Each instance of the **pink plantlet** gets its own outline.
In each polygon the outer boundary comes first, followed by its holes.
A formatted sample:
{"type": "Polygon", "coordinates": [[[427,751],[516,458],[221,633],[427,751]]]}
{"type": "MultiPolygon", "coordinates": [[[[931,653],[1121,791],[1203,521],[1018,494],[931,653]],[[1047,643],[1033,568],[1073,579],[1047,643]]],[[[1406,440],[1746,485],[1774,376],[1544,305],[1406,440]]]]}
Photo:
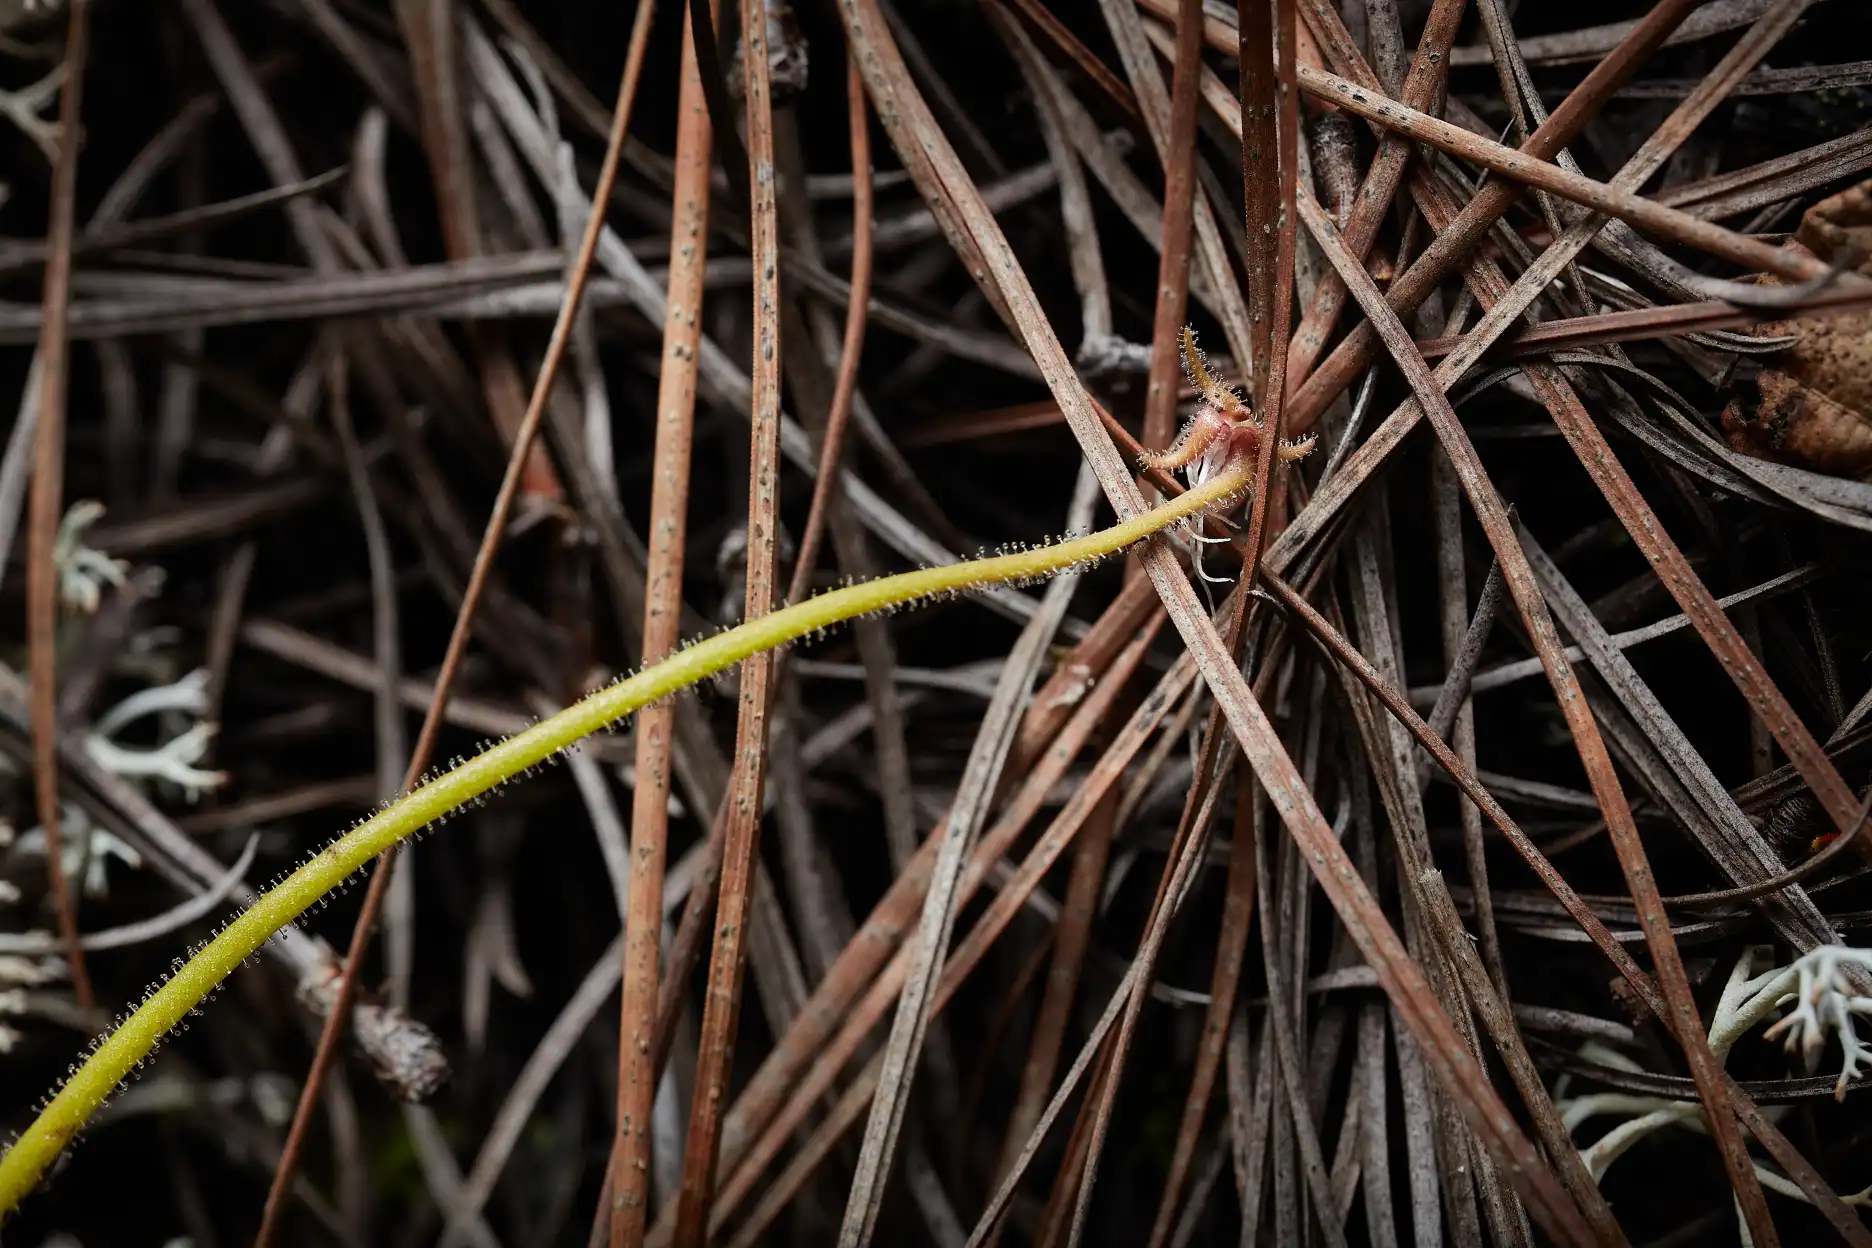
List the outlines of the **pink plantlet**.
{"type": "MultiPolygon", "coordinates": [[[[1164,452],[1143,454],[1142,466],[1169,472],[1184,470],[1190,485],[1195,488],[1234,468],[1250,473],[1259,460],[1266,426],[1234,389],[1221,383],[1209,371],[1192,329],[1186,326],[1182,331],[1180,345],[1185,373],[1199,397],[1198,407],[1176,442],[1164,452]]],[[[1313,437],[1281,442],[1275,453],[1282,462],[1299,461],[1313,450],[1313,437]]]]}

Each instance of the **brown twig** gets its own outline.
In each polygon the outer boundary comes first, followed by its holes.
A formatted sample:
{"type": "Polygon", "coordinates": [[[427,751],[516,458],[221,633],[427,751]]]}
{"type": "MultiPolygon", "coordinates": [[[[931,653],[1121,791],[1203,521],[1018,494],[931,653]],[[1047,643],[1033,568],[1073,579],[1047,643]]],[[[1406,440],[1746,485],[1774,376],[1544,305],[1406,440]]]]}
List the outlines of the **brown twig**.
{"type": "Polygon", "coordinates": [[[89,0],[72,0],[67,29],[64,84],[61,90],[59,152],[54,166],[38,352],[39,380],[28,538],[28,635],[35,798],[44,838],[47,881],[78,1005],[88,1019],[95,1009],[95,998],[77,930],[76,905],[64,872],[58,759],[57,658],[60,573],[54,562],[54,547],[61,524],[70,361],[68,317],[84,80],[89,42],[89,0]]]}
{"type": "Polygon", "coordinates": [[[1827,276],[1829,267],[1809,256],[1778,248],[1615,186],[1601,183],[1548,162],[1482,138],[1449,123],[1397,103],[1379,100],[1362,88],[1326,71],[1302,67],[1298,75],[1301,86],[1318,98],[1329,100],[1382,126],[1511,178],[1529,187],[1540,189],[1750,270],[1766,272],[1798,282],[1827,276]]]}
{"type": "MultiPolygon", "coordinates": [[[[694,1248],[708,1241],[708,1209],[712,1194],[740,1005],[755,852],[762,818],[769,689],[776,656],[765,652],[748,660],[741,668],[736,737],[715,924],[681,1187],[677,1200],[676,1245],[694,1248]]],[[[742,0],[742,37],[753,281],[753,364],[744,618],[754,619],[772,610],[777,549],[781,365],[778,225],[775,189],[767,8],[765,0],[742,0]]]]}
{"type": "Polygon", "coordinates": [[[836,493],[846,425],[851,412],[865,334],[873,265],[873,197],[868,112],[857,63],[848,59],[847,85],[851,160],[853,173],[852,220],[853,241],[847,314],[833,397],[824,428],[820,464],[786,599],[787,603],[798,601],[807,588],[836,493]]]}
{"type": "MultiPolygon", "coordinates": [[[[607,149],[593,197],[593,207],[528,407],[514,438],[505,473],[479,547],[436,683],[436,690],[412,752],[404,789],[414,787],[426,770],[444,719],[448,696],[465,652],[476,607],[482,598],[507,519],[527,470],[528,456],[570,341],[572,328],[596,252],[643,63],[643,45],[636,43],[627,57],[607,149]]],[[[267,1248],[277,1234],[297,1162],[325,1076],[334,1059],[356,992],[362,957],[368,946],[394,862],[391,854],[379,861],[357,918],[332,1009],[326,1019],[269,1192],[255,1248],[267,1248]]]]}
{"type": "Polygon", "coordinates": [[[1157,452],[1169,447],[1175,432],[1175,408],[1180,376],[1179,341],[1185,324],[1190,276],[1190,250],[1196,175],[1196,131],[1201,79],[1202,7],[1198,0],[1180,0],[1176,28],[1175,60],[1170,105],[1169,141],[1164,151],[1165,182],[1163,224],[1142,438],[1145,447],[1157,452]]]}
{"type": "MultiPolygon", "coordinates": [[[[710,126],[694,56],[695,32],[688,13],[684,13],[667,304],[657,409],[642,648],[645,662],[659,661],[679,644],[682,621],[681,599],[698,360],[710,206],[710,126]]],[[[632,1248],[641,1242],[650,1197],[651,1117],[659,1066],[655,1043],[665,863],[667,853],[670,750],[675,713],[673,704],[646,707],[636,722],[635,786],[631,814],[631,867],[622,970],[617,1130],[607,1170],[609,1241],[614,1248],[632,1248]]],[[[645,0],[639,8],[639,22],[652,6],[645,0]]]]}

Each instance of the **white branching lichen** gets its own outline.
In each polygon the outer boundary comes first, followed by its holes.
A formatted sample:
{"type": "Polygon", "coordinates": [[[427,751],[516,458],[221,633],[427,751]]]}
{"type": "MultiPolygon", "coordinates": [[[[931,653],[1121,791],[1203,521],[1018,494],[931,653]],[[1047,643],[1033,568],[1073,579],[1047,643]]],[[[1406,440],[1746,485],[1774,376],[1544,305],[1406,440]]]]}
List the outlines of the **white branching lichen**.
{"type": "Polygon", "coordinates": [[[1809,1070],[1815,1067],[1829,1033],[1836,1036],[1842,1049],[1842,1067],[1834,1092],[1842,1100],[1849,1082],[1859,1077],[1861,1062],[1872,1058],[1872,1050],[1857,1035],[1853,1018],[1872,1015],[1872,997],[1854,995],[1843,972],[1850,965],[1872,972],[1872,951],[1837,945],[1822,945],[1800,958],[1788,969],[1797,976],[1798,987],[1792,998],[1795,1009],[1765,1033],[1768,1039],[1784,1037],[1787,1050],[1799,1050],[1809,1070]]]}
{"type": "MultiPolygon", "coordinates": [[[[142,859],[136,850],[106,829],[93,823],[81,806],[61,803],[60,826],[61,860],[67,879],[77,878],[81,872],[85,897],[103,898],[108,896],[108,861],[114,857],[133,870],[142,867],[142,859]]],[[[43,826],[36,825],[20,836],[16,848],[21,853],[42,856],[45,852],[46,837],[43,826]]]]}
{"type": "Polygon", "coordinates": [[[178,787],[190,802],[225,783],[227,773],[199,768],[215,732],[215,725],[199,718],[208,712],[208,671],[198,668],[171,684],[151,687],[134,693],[101,716],[86,737],[86,750],[99,765],[125,778],[163,781],[178,787]],[[145,717],[166,713],[198,718],[185,729],[154,749],[137,749],[120,744],[117,738],[124,728],[145,717]]]}
{"type": "Polygon", "coordinates": [[[104,505],[92,500],[83,500],[73,504],[62,519],[53,547],[53,561],[58,573],[61,599],[69,609],[94,615],[100,605],[102,586],[122,587],[127,577],[130,565],[84,545],[84,534],[104,513],[104,505]]]}
{"type": "MultiPolygon", "coordinates": [[[[1872,971],[1872,950],[1822,944],[1789,965],[1751,974],[1755,959],[1766,951],[1745,947],[1733,969],[1710,1020],[1709,1044],[1718,1061],[1725,1061],[1735,1044],[1776,1010],[1792,1002],[1794,1011],[1768,1029],[1765,1039],[1783,1039],[1790,1053],[1798,1049],[1808,1070],[1815,1068],[1829,1034],[1838,1036],[1844,1059],[1834,1095],[1841,1099],[1872,1051],[1855,1032],[1854,1017],[1872,1015],[1872,997],[1855,995],[1845,972],[1850,966],[1872,971]]],[[[1697,1102],[1600,1091],[1571,1098],[1563,1094],[1569,1077],[1557,1085],[1555,1104],[1570,1132],[1592,1118],[1612,1115],[1623,1119],[1580,1153],[1590,1174],[1598,1181],[1619,1157],[1654,1132],[1674,1124],[1705,1131],[1702,1109],[1697,1102]]],[[[1587,1042],[1580,1054],[1601,1065],[1642,1074],[1644,1069],[1628,1057],[1598,1042],[1587,1042]]],[[[1799,1200],[1807,1199],[1797,1186],[1757,1163],[1756,1174],[1769,1189],[1799,1200]]],[[[1849,1206],[1872,1203],[1871,1188],[1843,1198],[1849,1206]]],[[[1779,1106],[1765,1112],[1778,1117],[1779,1106]]]]}

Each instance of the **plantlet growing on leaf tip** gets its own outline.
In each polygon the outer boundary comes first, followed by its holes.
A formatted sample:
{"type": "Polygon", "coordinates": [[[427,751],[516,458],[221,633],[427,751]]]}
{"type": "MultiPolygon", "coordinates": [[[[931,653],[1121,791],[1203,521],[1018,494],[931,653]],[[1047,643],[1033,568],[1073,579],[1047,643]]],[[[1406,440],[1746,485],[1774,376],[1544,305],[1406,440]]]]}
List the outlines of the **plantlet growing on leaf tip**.
{"type": "MultiPolygon", "coordinates": [[[[14,1210],[78,1131],[173,1028],[177,1028],[276,931],[325,900],[379,854],[520,776],[556,759],[567,747],[643,708],[757,655],[867,614],[991,586],[1047,577],[1116,554],[1167,528],[1234,503],[1247,486],[1250,464],[1230,455],[1185,494],[1094,534],[1048,546],[920,570],[833,590],[701,640],[452,767],[361,822],[274,885],[202,946],[89,1053],[25,1131],[0,1155],[0,1217],[14,1210]]],[[[1242,414],[1247,406],[1208,378],[1187,332],[1184,356],[1218,412],[1216,395],[1226,393],[1242,414]]]]}
{"type": "MultiPolygon", "coordinates": [[[[1197,409],[1176,442],[1163,453],[1146,453],[1140,458],[1144,467],[1164,471],[1185,471],[1193,488],[1234,469],[1247,473],[1258,462],[1265,426],[1251,406],[1231,387],[1224,385],[1210,373],[1192,329],[1185,327],[1181,333],[1180,347],[1185,373],[1198,398],[1197,409]]],[[[1314,446],[1313,437],[1281,442],[1275,453],[1283,462],[1294,462],[1307,456],[1314,446]]]]}

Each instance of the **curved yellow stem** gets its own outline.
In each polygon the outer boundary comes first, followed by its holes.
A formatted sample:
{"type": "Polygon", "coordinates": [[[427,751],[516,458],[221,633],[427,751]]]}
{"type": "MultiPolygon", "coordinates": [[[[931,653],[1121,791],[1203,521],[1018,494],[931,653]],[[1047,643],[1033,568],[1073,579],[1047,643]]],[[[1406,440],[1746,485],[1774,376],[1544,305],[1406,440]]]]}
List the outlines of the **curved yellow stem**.
{"type": "Polygon", "coordinates": [[[269,938],[384,851],[464,805],[643,707],[755,655],[860,616],[948,593],[1049,576],[1114,554],[1169,526],[1228,501],[1245,487],[1245,476],[1231,472],[1107,530],[1032,550],[905,573],[824,593],[694,644],[655,666],[608,687],[431,780],[343,835],[254,902],[157,989],[95,1049],[0,1160],[0,1217],[13,1211],[84,1123],[169,1031],[200,1004],[269,938]]]}

